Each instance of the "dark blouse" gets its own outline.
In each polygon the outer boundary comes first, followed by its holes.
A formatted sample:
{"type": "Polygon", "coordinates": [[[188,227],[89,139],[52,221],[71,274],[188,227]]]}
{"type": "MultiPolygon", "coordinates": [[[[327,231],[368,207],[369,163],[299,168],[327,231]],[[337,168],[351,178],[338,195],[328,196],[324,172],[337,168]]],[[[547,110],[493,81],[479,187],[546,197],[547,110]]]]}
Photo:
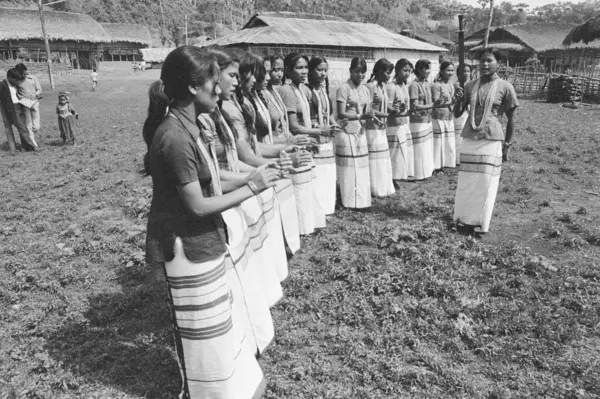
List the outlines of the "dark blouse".
{"type": "Polygon", "coordinates": [[[146,250],[146,262],[151,265],[173,260],[173,247],[176,236],[182,239],[184,251],[188,259],[193,262],[200,262],[216,258],[226,252],[223,220],[220,214],[199,218],[188,213],[178,191],[179,187],[198,180],[204,196],[210,196],[211,176],[207,165],[201,155],[197,142],[200,132],[197,125],[181,117],[166,116],[155,133],[149,153],[153,186],[153,193],[148,222],[146,250]]]}

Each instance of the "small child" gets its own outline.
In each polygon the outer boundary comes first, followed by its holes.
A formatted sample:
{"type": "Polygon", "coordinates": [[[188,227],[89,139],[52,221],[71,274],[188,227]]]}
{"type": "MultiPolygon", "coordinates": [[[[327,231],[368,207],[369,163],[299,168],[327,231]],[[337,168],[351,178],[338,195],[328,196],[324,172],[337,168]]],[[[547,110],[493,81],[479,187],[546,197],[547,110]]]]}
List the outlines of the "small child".
{"type": "Polygon", "coordinates": [[[56,110],[58,117],[58,123],[61,137],[63,141],[63,146],[68,140],[72,141],[72,145],[75,146],[75,136],[76,124],[75,119],[78,119],[78,115],[71,105],[68,93],[62,91],[58,96],[58,104],[56,110]]]}
{"type": "Polygon", "coordinates": [[[98,88],[98,74],[96,68],[94,68],[92,74],[91,72],[90,77],[92,81],[92,91],[96,91],[98,88]]]}

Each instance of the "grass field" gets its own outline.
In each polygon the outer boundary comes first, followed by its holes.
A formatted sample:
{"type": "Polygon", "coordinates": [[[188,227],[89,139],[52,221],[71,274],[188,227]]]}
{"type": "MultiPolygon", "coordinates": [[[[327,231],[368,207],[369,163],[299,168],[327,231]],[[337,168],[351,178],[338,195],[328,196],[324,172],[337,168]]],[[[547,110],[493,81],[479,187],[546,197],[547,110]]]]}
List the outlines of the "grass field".
{"type": "MultiPolygon", "coordinates": [[[[600,162],[600,110],[574,110],[523,99],[510,163],[505,164],[490,234],[478,239],[456,233],[451,222],[457,171],[445,171],[422,183],[405,183],[393,197],[377,201],[369,211],[338,210],[324,231],[303,241],[303,250],[292,259],[284,299],[273,309],[276,339],[260,361],[269,383],[265,398],[599,398],[600,391],[600,188],[598,166],[600,162]]],[[[173,350],[164,286],[145,282],[149,272],[143,264],[146,216],[151,194],[151,181],[137,176],[145,148],[140,134],[147,104],[146,91],[156,70],[142,74],[102,77],[100,91],[91,93],[86,75],[58,82],[58,89],[71,91],[73,106],[79,111],[81,132],[77,147],[60,147],[55,112],[56,92],[46,92],[42,105],[43,133],[39,136],[44,152],[9,155],[5,144],[0,153],[0,390],[1,398],[176,398],[180,381],[173,350]]]]}

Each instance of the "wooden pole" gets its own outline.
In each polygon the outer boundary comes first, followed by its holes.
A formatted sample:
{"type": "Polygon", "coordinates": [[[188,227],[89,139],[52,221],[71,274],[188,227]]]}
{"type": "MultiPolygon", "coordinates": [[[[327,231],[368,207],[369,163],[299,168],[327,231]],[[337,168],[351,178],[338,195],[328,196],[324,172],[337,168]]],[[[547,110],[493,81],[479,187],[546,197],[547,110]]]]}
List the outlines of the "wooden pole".
{"type": "Polygon", "coordinates": [[[187,47],[188,43],[188,17],[186,13],[185,15],[185,44],[187,47]]]}
{"type": "Polygon", "coordinates": [[[489,34],[491,29],[493,17],[494,7],[494,0],[490,0],[490,10],[488,23],[486,29],[484,43],[484,48],[488,49],[487,48],[488,46],[489,34]]]}
{"type": "Polygon", "coordinates": [[[459,67],[460,71],[459,78],[460,87],[464,89],[465,81],[464,71],[465,67],[464,41],[464,34],[463,23],[464,15],[458,15],[459,23],[458,39],[459,41],[459,67]]]}
{"type": "Polygon", "coordinates": [[[43,6],[42,0],[38,0],[38,5],[40,17],[42,31],[43,39],[44,39],[47,56],[47,65],[50,83],[52,89],[55,89],[54,79],[52,73],[52,69],[51,62],[52,62],[50,54],[50,48],[45,28],[45,24],[43,10],[43,6]]]}

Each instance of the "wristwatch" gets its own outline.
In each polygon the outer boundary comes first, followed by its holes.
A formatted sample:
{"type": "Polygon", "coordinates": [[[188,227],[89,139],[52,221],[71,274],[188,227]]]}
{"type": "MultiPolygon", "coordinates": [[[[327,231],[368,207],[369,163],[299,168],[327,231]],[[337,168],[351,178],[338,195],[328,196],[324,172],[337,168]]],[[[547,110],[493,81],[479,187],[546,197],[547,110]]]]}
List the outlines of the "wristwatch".
{"type": "Polygon", "coordinates": [[[251,190],[254,195],[258,194],[258,188],[254,182],[252,181],[248,181],[247,184],[248,186],[251,190]]]}

